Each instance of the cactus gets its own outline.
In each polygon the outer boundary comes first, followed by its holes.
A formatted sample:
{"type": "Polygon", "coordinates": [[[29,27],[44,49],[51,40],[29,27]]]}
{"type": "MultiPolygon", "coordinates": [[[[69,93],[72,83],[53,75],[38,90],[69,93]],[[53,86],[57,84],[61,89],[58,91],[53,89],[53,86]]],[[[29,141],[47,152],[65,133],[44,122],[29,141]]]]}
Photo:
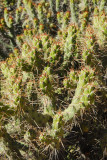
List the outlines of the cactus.
{"type": "MultiPolygon", "coordinates": [[[[48,152],[59,152],[64,145],[67,137],[72,131],[68,129],[71,124],[74,128],[74,122],[76,117],[81,120],[82,112],[84,116],[86,111],[90,113],[91,109],[96,109],[101,101],[106,97],[106,92],[102,76],[101,69],[103,69],[101,62],[101,57],[100,52],[105,45],[106,41],[106,25],[105,21],[106,17],[105,12],[105,1],[94,1],[90,4],[88,0],[81,1],[65,0],[63,2],[59,0],[40,0],[40,2],[34,2],[31,0],[21,0],[16,3],[16,1],[12,1],[12,2],[5,0],[3,4],[4,6],[4,16],[0,20],[0,34],[9,41],[10,50],[9,57],[4,61],[0,62],[1,70],[1,80],[0,89],[1,87],[0,118],[1,122],[0,135],[3,139],[1,144],[6,147],[6,154],[8,158],[13,159],[17,157],[20,159],[27,159],[27,157],[40,160],[51,158],[51,154],[48,152]],[[41,151],[42,147],[45,147],[46,155],[42,154],[41,151]],[[10,12],[8,8],[14,6],[15,8],[10,12]],[[67,10],[63,11],[64,4],[67,10]],[[13,147],[10,146],[14,143],[13,147]]],[[[78,148],[74,148],[75,152],[78,148]]],[[[82,124],[79,120],[78,123],[82,124]]]]}
{"type": "Polygon", "coordinates": [[[71,25],[68,29],[68,35],[66,39],[64,50],[64,64],[62,65],[67,66],[68,66],[69,62],[72,62],[73,57],[76,56],[77,52],[76,54],[76,41],[77,33],[76,35],[77,30],[75,26],[71,25]]]}
{"type": "Polygon", "coordinates": [[[77,23],[76,14],[75,8],[76,2],[75,4],[74,0],[70,0],[70,7],[71,15],[71,19],[73,23],[77,23]]]}

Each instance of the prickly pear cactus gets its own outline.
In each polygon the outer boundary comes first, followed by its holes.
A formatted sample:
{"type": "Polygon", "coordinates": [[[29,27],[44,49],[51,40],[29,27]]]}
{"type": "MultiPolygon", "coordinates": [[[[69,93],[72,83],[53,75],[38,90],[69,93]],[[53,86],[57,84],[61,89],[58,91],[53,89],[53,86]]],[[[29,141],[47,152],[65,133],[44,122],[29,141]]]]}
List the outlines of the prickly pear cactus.
{"type": "MultiPolygon", "coordinates": [[[[85,113],[95,109],[102,100],[106,97],[104,80],[103,80],[102,75],[103,67],[101,61],[101,56],[100,52],[105,49],[107,30],[105,5],[106,1],[103,0],[99,1],[77,0],[79,1],[69,0],[44,0],[36,1],[30,0],[8,1],[6,0],[1,3],[4,7],[4,15],[0,20],[0,34],[9,41],[9,48],[11,52],[5,61],[0,62],[1,70],[1,91],[0,114],[1,123],[0,134],[2,147],[6,147],[5,151],[6,157],[13,160],[15,159],[36,159],[40,160],[47,159],[57,159],[61,155],[56,153],[61,151],[65,144],[66,138],[70,133],[76,119],[80,119],[85,113]]],[[[74,147],[72,153],[78,149],[74,147]]]]}

